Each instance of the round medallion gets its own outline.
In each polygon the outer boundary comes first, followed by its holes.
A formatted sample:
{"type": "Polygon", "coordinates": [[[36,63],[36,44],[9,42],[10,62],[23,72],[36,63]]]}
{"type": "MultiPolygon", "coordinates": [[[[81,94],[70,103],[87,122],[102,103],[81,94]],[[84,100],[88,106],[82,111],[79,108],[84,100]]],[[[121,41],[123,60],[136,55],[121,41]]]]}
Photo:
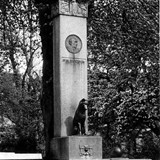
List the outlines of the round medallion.
{"type": "Polygon", "coordinates": [[[71,53],[75,54],[79,52],[80,52],[80,51],[82,47],[82,42],[80,38],[76,35],[70,35],[66,38],[65,45],[67,50],[71,53]]]}

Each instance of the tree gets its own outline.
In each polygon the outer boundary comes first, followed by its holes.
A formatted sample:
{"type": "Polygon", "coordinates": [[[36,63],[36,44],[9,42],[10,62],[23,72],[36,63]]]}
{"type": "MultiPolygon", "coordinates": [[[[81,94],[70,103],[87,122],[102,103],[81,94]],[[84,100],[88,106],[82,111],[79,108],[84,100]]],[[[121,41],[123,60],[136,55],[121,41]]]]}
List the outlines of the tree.
{"type": "Polygon", "coordinates": [[[140,137],[147,130],[158,137],[160,136],[159,115],[159,94],[158,63],[159,54],[158,53],[158,1],[129,1],[131,0],[123,1],[118,0],[114,1],[106,0],[108,1],[96,1],[90,5],[90,9],[88,23],[88,44],[89,54],[88,58],[89,62],[88,64],[89,76],[89,94],[92,104],[90,115],[90,128],[101,132],[107,144],[104,144],[106,153],[109,158],[110,148],[117,143],[127,142],[127,156],[132,157],[137,154],[136,147],[136,139],[140,137]]]}
{"type": "Polygon", "coordinates": [[[42,45],[43,63],[43,69],[42,88],[42,92],[41,107],[42,109],[44,122],[45,130],[44,134],[45,138],[45,159],[50,159],[50,157],[52,153],[50,143],[53,137],[54,137],[53,134],[54,133],[53,128],[53,118],[52,118],[54,113],[53,112],[53,94],[54,96],[53,89],[53,49],[52,45],[53,40],[52,38],[53,34],[52,27],[51,21],[52,23],[51,14],[52,2],[48,0],[44,1],[40,1],[36,0],[34,2],[39,11],[40,34],[41,36],[42,45]]]}
{"type": "MultiPolygon", "coordinates": [[[[0,74],[1,106],[1,110],[3,115],[11,120],[15,125],[14,129],[16,138],[14,146],[14,151],[25,152],[35,152],[40,151],[39,146],[43,140],[43,128],[42,113],[40,107],[41,80],[40,76],[34,69],[34,65],[33,61],[40,56],[41,50],[41,44],[39,34],[38,22],[37,13],[37,9],[33,5],[32,1],[27,1],[1,1],[1,5],[0,12],[2,18],[0,27],[2,40],[1,47],[2,54],[1,59],[2,63],[0,65],[1,70],[0,74]],[[19,148],[15,147],[18,146],[19,148]]],[[[5,143],[10,140],[6,139],[5,143]]],[[[4,152],[6,150],[3,148],[4,152]]]]}
{"type": "MultiPolygon", "coordinates": [[[[41,52],[41,46],[40,37],[38,37],[39,31],[38,24],[37,11],[36,9],[31,2],[32,1],[27,1],[23,0],[25,1],[15,1],[11,2],[7,1],[2,1],[1,16],[2,16],[1,23],[1,37],[2,35],[1,49],[5,58],[4,60],[6,59],[10,62],[8,66],[14,73],[15,77],[15,82],[17,76],[20,72],[20,69],[24,72],[22,86],[24,87],[25,85],[27,76],[30,78],[32,71],[34,67],[33,61],[35,57],[39,57],[41,52]]],[[[18,84],[16,84],[17,86],[18,88],[18,84]]],[[[1,63],[4,64],[6,63],[1,63]]]]}
{"type": "MultiPolygon", "coordinates": [[[[34,152],[41,151],[44,149],[39,147],[44,143],[43,130],[43,125],[42,114],[40,106],[39,93],[38,95],[41,85],[41,81],[38,76],[33,80],[32,84],[29,84],[35,89],[31,91],[33,92],[26,92],[22,99],[22,95],[21,88],[17,90],[15,83],[13,74],[4,72],[0,74],[0,101],[1,99],[0,105],[0,109],[1,117],[7,118],[14,124],[11,132],[10,132],[6,134],[6,130],[9,130],[8,126],[4,126],[4,132],[3,137],[1,141],[1,150],[3,151],[26,152],[34,152]],[[8,144],[8,146],[5,145],[8,144]],[[9,147],[12,146],[12,148],[9,147]]],[[[22,81],[21,77],[20,80],[22,81]]]]}

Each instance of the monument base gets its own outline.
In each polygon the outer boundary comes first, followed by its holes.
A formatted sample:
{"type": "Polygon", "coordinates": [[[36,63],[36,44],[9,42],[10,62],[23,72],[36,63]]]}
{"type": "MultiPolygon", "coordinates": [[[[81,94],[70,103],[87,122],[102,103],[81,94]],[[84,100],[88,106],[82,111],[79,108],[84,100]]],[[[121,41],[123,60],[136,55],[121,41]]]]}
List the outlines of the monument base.
{"type": "Polygon", "coordinates": [[[54,160],[63,160],[80,159],[102,159],[102,138],[99,136],[70,136],[66,137],[52,138],[51,146],[53,153],[52,155],[54,160]]]}

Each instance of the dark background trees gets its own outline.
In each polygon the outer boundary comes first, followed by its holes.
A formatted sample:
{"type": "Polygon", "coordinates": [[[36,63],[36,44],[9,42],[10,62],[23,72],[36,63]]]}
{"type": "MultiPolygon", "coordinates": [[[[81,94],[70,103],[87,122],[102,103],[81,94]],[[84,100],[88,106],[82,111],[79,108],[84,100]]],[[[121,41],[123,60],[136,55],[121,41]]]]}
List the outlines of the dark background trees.
{"type": "MultiPolygon", "coordinates": [[[[114,146],[119,145],[123,148],[124,152],[123,156],[131,158],[147,158],[158,159],[160,128],[159,88],[158,41],[158,0],[139,0],[135,1],[131,0],[95,0],[89,2],[88,33],[88,87],[90,104],[89,105],[89,128],[93,134],[101,134],[103,138],[103,151],[104,157],[111,157],[112,149],[114,146]]],[[[44,0],[22,1],[16,0],[12,1],[1,1],[1,4],[8,6],[7,11],[1,8],[2,19],[1,31],[5,33],[3,37],[9,48],[9,45],[12,49],[1,46],[2,52],[0,60],[0,71],[4,71],[5,65],[12,64],[11,69],[17,74],[18,62],[19,57],[14,58],[20,48],[26,60],[25,65],[29,65],[21,77],[29,76],[29,82],[34,82],[34,77],[31,73],[33,62],[32,56],[34,52],[33,43],[27,43],[28,47],[23,43],[16,43],[26,38],[24,35],[22,39],[17,36],[18,32],[15,30],[16,26],[22,30],[22,35],[27,31],[30,36],[29,41],[33,41],[35,36],[36,30],[40,28],[40,32],[42,45],[43,67],[43,71],[41,105],[44,117],[44,123],[46,127],[45,132],[46,142],[46,152],[49,156],[49,142],[53,136],[52,123],[51,116],[52,118],[53,93],[52,89],[53,84],[52,49],[52,36],[51,1],[44,0]],[[24,9],[21,5],[27,5],[24,9]],[[17,16],[19,19],[14,20],[17,16]],[[12,24],[10,28],[8,24],[12,24]],[[28,48],[28,51],[24,50],[28,48]]],[[[26,86],[25,84],[15,90],[19,93],[24,93],[25,97],[29,95],[30,100],[26,102],[24,97],[22,104],[24,111],[22,118],[26,120],[25,125],[30,129],[30,122],[42,113],[31,118],[25,118],[29,117],[35,106],[39,109],[40,105],[39,98],[32,102],[36,96],[35,92],[30,93],[33,89],[34,83],[30,83],[31,90],[21,92],[21,87],[26,86]]],[[[19,78],[20,84],[24,84],[22,81],[26,83],[26,78],[19,78]]],[[[21,106],[20,96],[15,106],[21,106]]],[[[0,97],[5,101],[10,98],[0,97]]],[[[9,108],[13,109],[13,105],[9,105],[9,108]]],[[[20,126],[21,131],[26,130],[20,126]]],[[[13,89],[14,88],[8,88],[8,91],[13,89]]],[[[16,78],[12,81],[15,83],[16,78]]]]}
{"type": "Polygon", "coordinates": [[[131,0],[123,1],[111,1],[98,1],[91,4],[89,13],[88,24],[88,57],[89,93],[89,99],[91,99],[92,103],[90,115],[90,128],[97,132],[101,132],[104,139],[104,156],[110,157],[110,149],[115,145],[120,144],[126,149],[124,155],[131,158],[136,157],[146,157],[154,159],[157,156],[159,148],[160,124],[159,91],[159,68],[158,61],[159,57],[158,48],[158,1],[129,1],[131,0]],[[155,145],[151,145],[147,142],[149,141],[155,145]],[[157,142],[154,143],[156,138],[157,142]]]}

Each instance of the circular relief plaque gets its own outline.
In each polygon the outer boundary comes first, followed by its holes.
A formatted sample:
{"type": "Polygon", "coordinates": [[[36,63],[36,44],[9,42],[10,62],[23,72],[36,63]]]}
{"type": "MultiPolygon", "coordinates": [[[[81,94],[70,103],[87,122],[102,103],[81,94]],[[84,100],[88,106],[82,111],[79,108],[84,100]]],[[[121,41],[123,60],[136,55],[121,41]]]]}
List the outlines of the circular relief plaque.
{"type": "Polygon", "coordinates": [[[79,52],[80,52],[80,51],[82,47],[82,42],[80,38],[76,35],[70,35],[66,38],[65,45],[67,50],[71,53],[75,54],[79,52]]]}

